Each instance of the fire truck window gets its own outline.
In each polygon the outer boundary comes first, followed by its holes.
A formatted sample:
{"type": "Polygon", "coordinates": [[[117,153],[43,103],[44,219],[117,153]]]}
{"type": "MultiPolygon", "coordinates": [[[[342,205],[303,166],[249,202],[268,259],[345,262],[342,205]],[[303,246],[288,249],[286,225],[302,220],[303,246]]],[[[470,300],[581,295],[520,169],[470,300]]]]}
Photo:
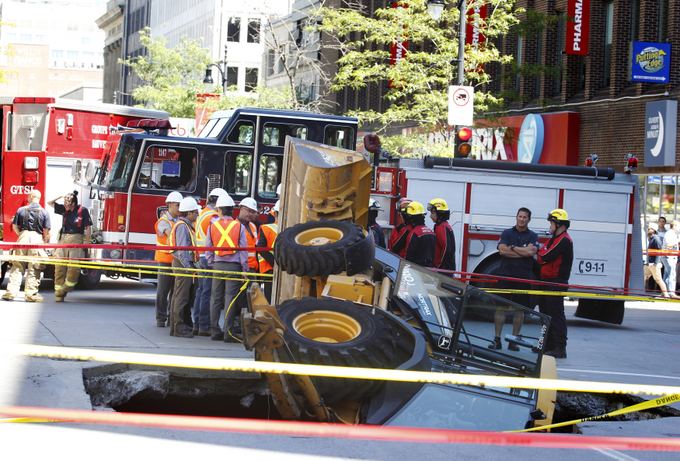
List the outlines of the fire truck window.
{"type": "Polygon", "coordinates": [[[229,120],[229,118],[221,118],[223,119],[218,119],[217,121],[208,134],[207,137],[217,138],[229,120]]]}
{"type": "Polygon", "coordinates": [[[276,155],[262,155],[259,161],[258,184],[258,195],[263,198],[267,198],[276,199],[276,190],[277,186],[280,182],[282,161],[282,156],[276,155]]]}
{"type": "Polygon", "coordinates": [[[125,143],[121,143],[118,154],[113,163],[108,179],[108,187],[113,188],[127,188],[129,181],[136,163],[135,147],[131,144],[125,143]]]}
{"type": "Polygon", "coordinates": [[[174,146],[170,147],[156,145],[148,147],[142,164],[138,181],[138,187],[149,189],[178,190],[190,192],[195,191],[198,174],[197,169],[197,150],[188,148],[182,148],[174,146]]]}
{"type": "Polygon", "coordinates": [[[199,138],[204,138],[209,137],[211,130],[214,128],[218,121],[218,119],[210,119],[206,124],[201,130],[199,134],[198,135],[199,138]]]}
{"type": "Polygon", "coordinates": [[[302,139],[307,139],[307,134],[308,130],[306,126],[298,125],[291,125],[267,123],[264,127],[263,132],[263,144],[267,146],[276,146],[283,147],[285,143],[285,139],[286,135],[302,139]]]}
{"type": "Polygon", "coordinates": [[[252,176],[252,155],[248,153],[232,153],[226,155],[225,179],[226,181],[225,188],[229,194],[238,195],[250,195],[250,180],[252,176]]]}
{"type": "Polygon", "coordinates": [[[350,144],[352,142],[354,133],[353,129],[349,127],[327,126],[325,129],[324,144],[331,145],[337,147],[341,147],[347,149],[354,149],[350,144]]]}
{"type": "Polygon", "coordinates": [[[252,145],[254,141],[254,126],[252,122],[248,121],[239,121],[236,126],[232,129],[227,138],[228,143],[233,144],[252,145]]]}

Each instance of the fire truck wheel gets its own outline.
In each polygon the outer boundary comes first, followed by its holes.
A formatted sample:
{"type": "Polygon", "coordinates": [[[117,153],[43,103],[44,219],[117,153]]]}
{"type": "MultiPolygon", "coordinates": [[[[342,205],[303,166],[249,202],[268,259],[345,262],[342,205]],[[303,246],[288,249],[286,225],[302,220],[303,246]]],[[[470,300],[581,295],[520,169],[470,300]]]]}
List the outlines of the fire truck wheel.
{"type": "Polygon", "coordinates": [[[88,290],[97,288],[100,282],[102,272],[98,270],[94,270],[82,269],[79,277],[77,285],[79,289],[83,289],[88,290]]]}
{"type": "Polygon", "coordinates": [[[359,226],[350,222],[340,221],[312,221],[295,225],[282,231],[277,237],[274,249],[276,263],[287,273],[299,276],[326,276],[346,271],[349,276],[361,272],[370,267],[373,260],[375,251],[373,241],[367,237],[359,226]]]}
{"type": "MultiPolygon", "coordinates": [[[[410,358],[413,352],[413,343],[407,333],[391,322],[385,321],[369,307],[361,306],[348,301],[333,299],[304,298],[288,300],[278,306],[278,313],[285,326],[284,339],[287,347],[296,363],[351,367],[385,368],[396,369],[410,358]]],[[[314,384],[326,403],[330,405],[345,400],[362,400],[374,394],[383,386],[383,382],[372,380],[312,377],[314,384]]]]}

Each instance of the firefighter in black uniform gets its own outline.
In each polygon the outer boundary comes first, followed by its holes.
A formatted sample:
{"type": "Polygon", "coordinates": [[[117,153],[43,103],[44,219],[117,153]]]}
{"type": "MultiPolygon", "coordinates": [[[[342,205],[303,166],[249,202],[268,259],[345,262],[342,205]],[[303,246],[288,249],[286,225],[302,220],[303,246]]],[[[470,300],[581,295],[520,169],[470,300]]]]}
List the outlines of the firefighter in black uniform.
{"type": "Polygon", "coordinates": [[[435,233],[428,227],[424,225],[426,212],[425,208],[420,202],[412,201],[407,206],[405,212],[408,218],[412,228],[406,238],[405,247],[405,259],[421,266],[426,267],[433,267],[435,244],[435,233]]]}
{"type": "Polygon", "coordinates": [[[377,216],[381,209],[380,203],[375,200],[371,198],[369,201],[368,216],[368,229],[374,241],[375,245],[384,248],[386,247],[384,233],[382,228],[377,222],[377,216]]]}
{"type": "MultiPolygon", "coordinates": [[[[568,284],[573,261],[573,242],[567,231],[570,225],[567,212],[562,209],[555,209],[550,212],[547,219],[550,223],[550,231],[552,236],[545,246],[540,249],[537,254],[537,261],[540,266],[540,275],[542,281],[568,284]]],[[[567,328],[564,310],[564,298],[560,296],[542,296],[539,305],[541,312],[551,317],[551,322],[545,346],[545,354],[558,358],[566,358],[567,328]]],[[[552,291],[564,291],[567,287],[546,285],[541,289],[552,291]]]]}
{"type": "Polygon", "coordinates": [[[435,198],[430,201],[427,208],[434,223],[434,230],[436,243],[435,247],[433,267],[453,271],[455,270],[455,240],[453,231],[449,223],[450,214],[450,210],[446,201],[441,198],[435,198]]]}

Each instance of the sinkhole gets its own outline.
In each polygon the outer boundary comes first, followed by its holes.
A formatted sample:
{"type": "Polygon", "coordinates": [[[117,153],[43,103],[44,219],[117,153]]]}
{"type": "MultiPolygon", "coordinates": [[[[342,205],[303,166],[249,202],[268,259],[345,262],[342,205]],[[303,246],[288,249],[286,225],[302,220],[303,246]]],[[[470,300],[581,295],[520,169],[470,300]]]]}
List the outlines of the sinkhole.
{"type": "MultiPolygon", "coordinates": [[[[94,408],[109,408],[119,412],[266,419],[281,419],[269,394],[266,382],[258,373],[187,369],[175,368],[171,369],[122,364],[111,364],[83,369],[84,386],[94,408]]],[[[596,416],[642,402],[642,397],[626,394],[604,394],[559,392],[553,419],[555,423],[596,416]]],[[[612,421],[636,421],[680,415],[680,411],[670,407],[662,407],[623,415],[607,420],[612,421]]],[[[555,432],[578,432],[578,426],[567,426],[553,430],[555,432]]]]}

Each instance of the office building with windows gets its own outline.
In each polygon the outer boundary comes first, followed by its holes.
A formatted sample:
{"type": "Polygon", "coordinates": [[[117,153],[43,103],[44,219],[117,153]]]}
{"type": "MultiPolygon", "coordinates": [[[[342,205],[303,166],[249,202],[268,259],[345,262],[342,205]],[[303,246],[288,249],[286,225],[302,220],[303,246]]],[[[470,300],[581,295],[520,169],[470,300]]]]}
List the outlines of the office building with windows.
{"type": "MultiPolygon", "coordinates": [[[[0,9],[0,66],[5,78],[0,84],[0,94],[15,96],[44,96],[59,97],[66,94],[83,96],[93,94],[89,91],[79,91],[80,88],[101,88],[103,61],[101,45],[104,39],[102,31],[97,28],[94,20],[105,12],[106,0],[26,0],[22,1],[2,1],[0,9]]],[[[96,100],[102,100],[99,94],[96,100]]]]}

